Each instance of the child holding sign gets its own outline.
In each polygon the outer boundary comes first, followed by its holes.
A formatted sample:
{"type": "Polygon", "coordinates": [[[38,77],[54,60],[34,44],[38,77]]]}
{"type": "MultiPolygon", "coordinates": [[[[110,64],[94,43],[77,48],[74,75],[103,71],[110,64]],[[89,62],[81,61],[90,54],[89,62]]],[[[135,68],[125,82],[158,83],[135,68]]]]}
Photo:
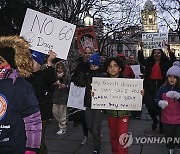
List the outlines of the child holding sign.
{"type": "Polygon", "coordinates": [[[89,59],[90,68],[89,72],[86,73],[86,88],[84,100],[84,105],[86,108],[85,115],[88,129],[92,135],[93,137],[93,141],[94,149],[93,153],[96,154],[100,154],[101,148],[101,126],[103,118],[103,114],[102,110],[98,109],[91,109],[91,97],[93,92],[92,91],[92,87],[91,85],[92,81],[92,77],[101,77],[105,76],[105,74],[101,68],[101,63],[99,55],[96,53],[94,54],[92,54],[89,59]]]}
{"type": "Polygon", "coordinates": [[[163,123],[164,133],[164,134],[167,139],[166,144],[167,149],[168,147],[169,154],[173,154],[177,144],[177,146],[180,152],[180,144],[178,143],[177,142],[175,138],[179,138],[180,136],[180,91],[180,62],[176,61],[172,67],[167,71],[167,80],[165,84],[166,85],[161,86],[156,96],[155,100],[158,105],[158,106],[162,108],[161,113],[161,122],[163,123]]]}
{"type": "MultiPolygon", "coordinates": [[[[128,129],[128,125],[130,113],[130,111],[116,110],[107,110],[108,120],[110,132],[110,140],[112,148],[112,153],[115,154],[126,154],[128,153],[128,149],[124,146],[123,145],[123,139],[121,142],[120,139],[119,139],[122,134],[127,133],[128,129]]],[[[117,57],[113,58],[109,58],[106,62],[106,68],[108,75],[108,77],[115,78],[123,78],[123,77],[122,73],[124,69],[124,65],[122,60],[121,60],[117,57]]]]}

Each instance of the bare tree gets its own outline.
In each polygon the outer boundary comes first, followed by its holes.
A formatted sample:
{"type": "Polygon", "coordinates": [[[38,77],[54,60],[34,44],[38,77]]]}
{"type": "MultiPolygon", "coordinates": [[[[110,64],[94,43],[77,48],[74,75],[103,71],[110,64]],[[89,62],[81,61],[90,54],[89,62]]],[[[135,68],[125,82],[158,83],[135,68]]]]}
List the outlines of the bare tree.
{"type": "Polygon", "coordinates": [[[157,8],[159,12],[158,18],[160,19],[160,26],[164,26],[164,25],[168,27],[170,29],[174,31],[178,34],[180,40],[180,0],[155,0],[157,8]]]}
{"type": "MultiPolygon", "coordinates": [[[[102,22],[97,22],[95,27],[98,37],[99,50],[100,54],[103,53],[104,48],[106,48],[110,54],[114,44],[119,42],[116,41],[121,41],[122,44],[124,40],[127,41],[127,38],[117,38],[114,34],[126,28],[131,25],[140,25],[140,9],[138,0],[2,0],[0,3],[1,4],[0,11],[2,19],[3,17],[3,22],[8,24],[3,26],[8,33],[12,34],[16,33],[16,34],[20,33],[20,32],[26,9],[28,7],[46,14],[53,16],[57,18],[79,26],[83,26],[82,24],[82,20],[84,16],[90,13],[93,17],[95,21],[100,21],[102,22]],[[15,3],[19,4],[20,8],[15,3]],[[21,13],[15,13],[21,11],[21,13]],[[8,30],[12,28],[12,31],[8,30]],[[16,29],[15,33],[13,29],[16,29]]],[[[77,50],[74,39],[71,48],[74,52],[75,47],[77,52],[77,50]]],[[[75,53],[69,53],[74,55],[75,53]]],[[[6,31],[1,31],[4,33],[6,31]]]]}
{"type": "Polygon", "coordinates": [[[99,41],[99,45],[100,53],[102,53],[105,47],[110,53],[111,53],[113,49],[114,43],[118,44],[123,43],[129,41],[127,37],[122,37],[120,38],[113,34],[117,34],[117,33],[122,31],[128,27],[133,25],[141,25],[140,22],[140,5],[138,0],[125,0],[127,1],[121,0],[108,0],[106,1],[99,1],[96,3],[95,4],[91,11],[93,12],[93,16],[99,18],[103,21],[104,25],[104,30],[102,36],[99,41]]]}
{"type": "MultiPolygon", "coordinates": [[[[53,2],[50,0],[40,0],[43,2],[39,2],[39,10],[44,10],[40,12],[43,12],[63,20],[77,25],[77,27],[79,26],[83,26],[82,20],[85,15],[88,14],[92,14],[90,15],[94,18],[95,24],[95,28],[98,41],[99,49],[99,53],[102,54],[105,49],[111,54],[113,49],[114,44],[128,42],[130,38],[126,37],[124,37],[118,38],[116,34],[115,36],[114,34],[125,29],[129,26],[134,25],[141,25],[140,22],[140,5],[138,0],[125,0],[127,1],[121,0],[66,0],[60,1],[56,0],[55,3],[50,5],[49,2],[53,2]]],[[[73,45],[72,43],[72,46],[77,47],[73,45]]]]}

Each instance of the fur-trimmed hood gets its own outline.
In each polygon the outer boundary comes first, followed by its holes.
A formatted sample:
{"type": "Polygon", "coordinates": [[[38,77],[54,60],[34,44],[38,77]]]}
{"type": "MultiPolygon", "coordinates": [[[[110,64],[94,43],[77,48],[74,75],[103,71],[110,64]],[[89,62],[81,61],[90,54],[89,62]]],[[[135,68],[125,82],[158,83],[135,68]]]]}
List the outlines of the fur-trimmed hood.
{"type": "Polygon", "coordinates": [[[29,43],[22,37],[16,35],[14,36],[1,36],[0,39],[0,48],[2,48],[9,47],[14,49],[15,53],[15,54],[14,58],[16,67],[19,72],[20,76],[25,77],[29,77],[31,75],[33,66],[33,62],[31,54],[29,48],[29,43]]]}

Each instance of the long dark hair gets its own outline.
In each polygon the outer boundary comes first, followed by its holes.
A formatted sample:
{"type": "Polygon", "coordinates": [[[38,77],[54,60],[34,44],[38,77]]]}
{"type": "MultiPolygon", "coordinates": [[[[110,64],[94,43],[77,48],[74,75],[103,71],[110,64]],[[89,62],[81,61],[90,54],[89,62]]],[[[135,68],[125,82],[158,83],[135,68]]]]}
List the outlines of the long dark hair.
{"type": "Polygon", "coordinates": [[[162,49],[157,49],[153,49],[150,57],[153,59],[154,59],[154,52],[157,50],[159,50],[161,52],[161,56],[160,61],[166,61],[170,59],[166,56],[166,55],[162,49]]]}

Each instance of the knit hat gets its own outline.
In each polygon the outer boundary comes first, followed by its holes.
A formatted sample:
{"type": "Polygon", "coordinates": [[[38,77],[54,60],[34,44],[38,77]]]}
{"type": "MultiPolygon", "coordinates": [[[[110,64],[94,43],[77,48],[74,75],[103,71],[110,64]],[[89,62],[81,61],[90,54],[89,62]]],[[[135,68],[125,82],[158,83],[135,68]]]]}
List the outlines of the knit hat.
{"type": "Polygon", "coordinates": [[[91,55],[89,59],[89,63],[90,65],[101,66],[101,61],[98,53],[95,53],[91,55]]]}
{"type": "Polygon", "coordinates": [[[179,61],[176,61],[172,64],[174,65],[170,68],[169,69],[167,72],[167,77],[169,75],[173,75],[179,77],[180,79],[180,62],[179,61]]]}
{"type": "Polygon", "coordinates": [[[32,50],[32,57],[38,64],[42,65],[45,57],[45,54],[42,53],[34,50],[32,50]]]}
{"type": "Polygon", "coordinates": [[[15,63],[15,58],[14,60],[15,53],[14,49],[10,47],[2,47],[4,48],[0,48],[0,56],[4,58],[8,63],[11,67],[12,68],[16,68],[15,63]]]}
{"type": "Polygon", "coordinates": [[[12,68],[16,68],[18,71],[20,75],[20,76],[25,77],[29,77],[32,73],[33,63],[31,54],[29,48],[29,44],[24,38],[17,35],[13,36],[0,36],[0,56],[4,58],[10,65],[12,68]]]}

